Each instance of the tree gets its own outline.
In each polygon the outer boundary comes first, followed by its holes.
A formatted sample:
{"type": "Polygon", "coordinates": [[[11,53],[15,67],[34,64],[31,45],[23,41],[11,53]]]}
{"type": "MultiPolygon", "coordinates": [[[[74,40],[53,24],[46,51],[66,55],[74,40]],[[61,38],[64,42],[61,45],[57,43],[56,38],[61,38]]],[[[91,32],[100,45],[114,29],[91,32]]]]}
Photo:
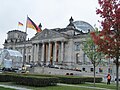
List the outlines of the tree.
{"type": "Polygon", "coordinates": [[[101,61],[101,54],[102,56],[101,52],[97,52],[97,48],[92,39],[89,34],[88,37],[84,43],[83,44],[83,48],[82,49],[87,56],[89,58],[93,65],[93,70],[94,68],[93,72],[94,70],[94,87],[95,85],[95,73],[96,69],[95,71],[96,66],[98,66],[98,65],[101,61]]]}
{"type": "Polygon", "coordinates": [[[96,35],[95,32],[91,32],[91,35],[94,42],[97,46],[98,47],[97,50],[103,53],[110,58],[116,59],[115,60],[116,66],[116,75],[117,81],[116,86],[116,90],[119,90],[119,83],[118,79],[119,81],[118,75],[119,77],[119,66],[120,50],[120,4],[119,0],[98,0],[100,7],[100,9],[98,9],[97,8],[96,13],[100,15],[100,16],[103,20],[102,19],[101,24],[102,30],[99,35],[96,35]]]}

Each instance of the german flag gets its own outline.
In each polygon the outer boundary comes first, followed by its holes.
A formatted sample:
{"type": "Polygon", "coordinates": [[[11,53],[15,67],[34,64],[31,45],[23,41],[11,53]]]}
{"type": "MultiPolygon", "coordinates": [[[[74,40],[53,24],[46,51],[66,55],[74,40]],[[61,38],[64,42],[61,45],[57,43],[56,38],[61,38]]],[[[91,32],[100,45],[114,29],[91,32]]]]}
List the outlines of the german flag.
{"type": "Polygon", "coordinates": [[[23,23],[19,22],[18,21],[18,26],[23,26],[23,23]]]}
{"type": "Polygon", "coordinates": [[[37,31],[35,32],[40,32],[41,31],[39,27],[28,17],[27,18],[27,28],[31,28],[35,30],[37,31]]]}

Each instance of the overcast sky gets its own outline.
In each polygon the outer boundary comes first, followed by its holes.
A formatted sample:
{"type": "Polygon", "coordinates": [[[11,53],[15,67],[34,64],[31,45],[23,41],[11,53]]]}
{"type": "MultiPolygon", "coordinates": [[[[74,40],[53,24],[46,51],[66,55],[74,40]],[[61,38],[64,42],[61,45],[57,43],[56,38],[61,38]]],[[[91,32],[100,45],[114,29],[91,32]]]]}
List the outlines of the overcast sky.
{"type": "MultiPolygon", "coordinates": [[[[25,31],[25,25],[27,17],[27,14],[38,26],[40,22],[42,25],[42,29],[49,28],[47,29],[60,28],[65,28],[69,23],[69,18],[72,16],[74,20],[75,21],[79,20],[88,22],[89,23],[93,26],[96,24],[99,26],[98,21],[99,17],[100,16],[96,15],[96,8],[98,8],[98,0],[0,0],[0,37],[0,48],[2,48],[4,46],[2,45],[7,37],[7,32],[13,30],[18,29],[22,31],[25,31]],[[21,26],[18,27],[18,22],[22,22],[24,25],[23,27],[21,26]]],[[[31,29],[27,29],[28,38],[30,38],[34,36],[36,32],[35,30],[31,29]]]]}

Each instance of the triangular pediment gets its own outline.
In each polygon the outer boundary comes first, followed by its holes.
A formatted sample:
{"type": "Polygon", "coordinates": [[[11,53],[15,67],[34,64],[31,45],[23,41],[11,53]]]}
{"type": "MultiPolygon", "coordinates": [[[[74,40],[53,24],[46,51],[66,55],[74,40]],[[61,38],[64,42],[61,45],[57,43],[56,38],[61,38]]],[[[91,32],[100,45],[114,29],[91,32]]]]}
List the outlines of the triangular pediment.
{"type": "Polygon", "coordinates": [[[41,32],[36,34],[31,40],[40,40],[47,39],[58,38],[65,37],[63,38],[67,37],[65,35],[55,31],[48,29],[46,29],[41,32]]]}

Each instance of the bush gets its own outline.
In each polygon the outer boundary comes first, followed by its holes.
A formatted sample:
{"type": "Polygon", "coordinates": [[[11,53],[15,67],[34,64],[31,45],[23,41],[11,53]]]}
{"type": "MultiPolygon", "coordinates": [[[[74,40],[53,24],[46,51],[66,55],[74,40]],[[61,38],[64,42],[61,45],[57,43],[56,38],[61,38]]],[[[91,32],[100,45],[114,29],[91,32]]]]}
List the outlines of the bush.
{"type": "Polygon", "coordinates": [[[16,82],[14,83],[19,84],[31,86],[52,86],[57,85],[58,81],[59,81],[58,78],[52,77],[47,77],[33,76],[28,75],[27,77],[27,75],[17,74],[0,74],[0,82],[16,82]]]}
{"type": "MultiPolygon", "coordinates": [[[[70,75],[63,76],[61,75],[46,75],[30,74],[21,74],[10,73],[6,74],[0,74],[0,81],[3,82],[16,82],[14,83],[19,84],[33,86],[50,86],[57,85],[58,82],[62,83],[71,84],[81,84],[87,82],[94,82],[94,77],[81,77],[70,75]]],[[[100,83],[102,80],[102,78],[100,77],[96,77],[96,83],[100,83]]]]}
{"type": "Polygon", "coordinates": [[[80,84],[85,83],[83,80],[83,78],[59,78],[61,83],[72,84],[80,84]]]}
{"type": "Polygon", "coordinates": [[[60,79],[59,80],[60,83],[73,84],[78,84],[85,83],[82,77],[70,76],[56,76],[60,79]]]}
{"type": "Polygon", "coordinates": [[[13,76],[4,74],[0,74],[0,82],[11,82],[13,80],[13,76]]]}
{"type": "Polygon", "coordinates": [[[58,78],[53,78],[45,77],[47,78],[43,77],[45,78],[37,77],[35,77],[31,76],[33,77],[29,76],[17,76],[19,77],[15,78],[16,80],[14,81],[18,84],[26,85],[31,86],[52,86],[57,85],[58,81],[58,78]]]}
{"type": "MultiPolygon", "coordinates": [[[[85,77],[85,80],[83,81],[88,82],[94,82],[94,77],[85,77]]],[[[102,77],[95,77],[95,82],[98,83],[102,82],[102,77]]]]}
{"type": "MultiPolygon", "coordinates": [[[[94,82],[94,77],[82,77],[69,75],[65,75],[67,76],[55,76],[59,78],[60,82],[61,83],[74,84],[81,84],[87,82],[94,82]]],[[[96,80],[95,78],[96,83],[98,83],[102,82],[102,77],[96,77],[96,80]]]]}

